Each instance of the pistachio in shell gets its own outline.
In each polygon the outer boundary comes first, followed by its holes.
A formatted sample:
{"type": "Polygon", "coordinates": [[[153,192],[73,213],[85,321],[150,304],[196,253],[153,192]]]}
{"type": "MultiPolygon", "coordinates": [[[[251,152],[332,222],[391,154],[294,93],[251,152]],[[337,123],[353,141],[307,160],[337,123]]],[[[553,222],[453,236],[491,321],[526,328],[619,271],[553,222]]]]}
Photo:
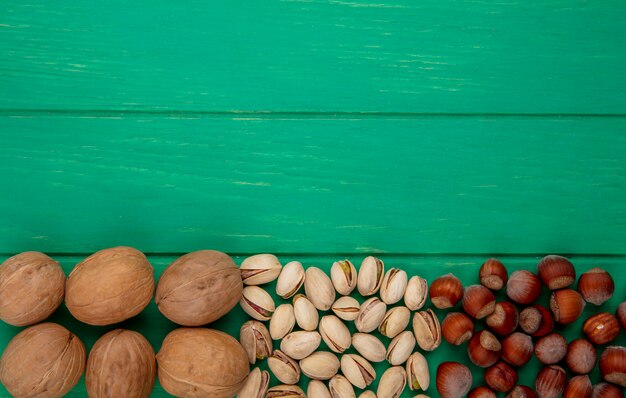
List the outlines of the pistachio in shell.
{"type": "Polygon", "coordinates": [[[138,398],[148,398],[153,390],[156,374],[156,364],[154,350],[148,341],[140,334],[131,330],[117,329],[107,333],[97,340],[90,352],[88,357],[85,378],[87,391],[90,398],[115,398],[119,397],[138,398]]]}
{"type": "Polygon", "coordinates": [[[42,323],[23,330],[10,341],[4,351],[0,360],[0,381],[11,395],[16,398],[37,397],[60,397],[66,394],[77,384],[85,369],[86,355],[85,347],[78,337],[62,326],[54,323],[42,323]]]}
{"type": "Polygon", "coordinates": [[[154,291],[154,283],[153,268],[143,253],[133,248],[127,247],[116,247],[99,251],[77,264],[69,275],[66,284],[66,306],[75,318],[87,324],[101,326],[118,323],[137,315],[146,307],[152,298],[154,291]]]}
{"type": "Polygon", "coordinates": [[[55,261],[43,253],[31,251],[21,253],[9,258],[0,265],[0,319],[14,326],[26,326],[35,324],[46,319],[56,310],[63,300],[65,289],[65,276],[58,262],[55,261]]]}
{"type": "Polygon", "coordinates": [[[220,318],[231,310],[239,301],[242,295],[243,285],[240,272],[231,257],[224,253],[211,250],[203,250],[186,254],[177,259],[168,266],[159,279],[156,290],[155,301],[162,314],[172,321],[184,326],[198,326],[210,323],[220,318]]]}
{"type": "Polygon", "coordinates": [[[177,397],[198,398],[230,398],[236,395],[243,387],[249,373],[249,365],[246,353],[237,340],[227,334],[216,330],[205,328],[179,328],[169,333],[164,340],[161,348],[156,356],[158,367],[158,376],[161,386],[169,393],[177,397]]]}

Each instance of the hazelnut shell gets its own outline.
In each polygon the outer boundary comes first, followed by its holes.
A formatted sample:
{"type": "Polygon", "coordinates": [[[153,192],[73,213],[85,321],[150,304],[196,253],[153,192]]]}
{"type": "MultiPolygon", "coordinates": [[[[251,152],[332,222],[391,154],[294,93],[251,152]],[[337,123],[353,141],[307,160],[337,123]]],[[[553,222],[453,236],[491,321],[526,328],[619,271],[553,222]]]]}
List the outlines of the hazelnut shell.
{"type": "Polygon", "coordinates": [[[481,285],[493,290],[500,290],[505,286],[508,280],[508,274],[506,269],[500,260],[493,258],[491,258],[483,263],[479,271],[479,277],[481,285]]]}
{"type": "Polygon", "coordinates": [[[563,289],[573,284],[575,280],[576,276],[575,270],[573,265],[567,258],[556,255],[549,255],[542,258],[539,262],[537,268],[537,273],[543,284],[551,290],[563,289]]]}
{"type": "Polygon", "coordinates": [[[541,282],[537,276],[531,272],[526,270],[519,270],[512,273],[509,278],[506,291],[509,298],[519,304],[530,304],[536,301],[539,297],[541,293],[541,282]]]}
{"type": "Polygon", "coordinates": [[[577,287],[578,290],[587,302],[598,306],[609,300],[613,295],[615,287],[613,279],[608,272],[600,268],[592,268],[580,276],[577,287]]]}
{"type": "Polygon", "coordinates": [[[457,277],[450,273],[439,277],[432,281],[430,287],[429,292],[431,301],[434,306],[440,309],[444,309],[453,307],[463,298],[463,286],[461,282],[457,277]]]}
{"type": "Polygon", "coordinates": [[[620,331],[620,326],[616,317],[612,313],[604,312],[590,316],[583,324],[583,332],[589,341],[597,345],[604,345],[614,340],[618,335],[620,331]]]}
{"type": "Polygon", "coordinates": [[[553,292],[550,298],[550,308],[555,321],[561,324],[568,324],[573,322],[580,317],[585,307],[586,303],[582,297],[577,291],[570,289],[561,289],[553,292]]]}

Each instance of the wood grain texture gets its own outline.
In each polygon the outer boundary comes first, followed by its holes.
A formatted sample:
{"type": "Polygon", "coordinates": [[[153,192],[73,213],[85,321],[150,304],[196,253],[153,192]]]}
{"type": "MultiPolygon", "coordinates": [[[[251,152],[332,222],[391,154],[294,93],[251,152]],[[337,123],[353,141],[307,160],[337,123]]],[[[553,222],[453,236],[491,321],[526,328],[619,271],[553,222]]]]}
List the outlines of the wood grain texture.
{"type": "MultiPolygon", "coordinates": [[[[153,346],[155,350],[159,350],[163,337],[177,326],[160,314],[153,301],[139,316],[114,326],[104,327],[96,327],[83,324],[73,318],[63,305],[49,320],[62,324],[78,335],[89,350],[98,338],[110,330],[121,327],[141,332],[153,346]]],[[[478,269],[486,257],[459,257],[381,256],[387,267],[400,267],[406,270],[409,275],[419,275],[431,281],[438,276],[453,271],[466,285],[478,283],[478,269]]],[[[468,365],[472,369],[475,386],[483,382],[483,370],[471,365],[463,348],[454,347],[444,342],[435,352],[425,353],[430,365],[431,386],[426,393],[432,397],[438,396],[434,382],[436,368],[439,363],[453,358],[468,365]]],[[[626,285],[626,274],[622,271],[626,258],[609,258],[573,257],[572,260],[579,274],[592,267],[600,266],[612,273],[617,287],[626,285]]],[[[618,288],[613,298],[600,307],[587,305],[583,316],[576,322],[566,327],[557,327],[557,331],[565,336],[569,341],[581,336],[582,323],[588,316],[599,311],[613,312],[621,301],[626,300],[626,291],[618,288]]],[[[211,326],[238,337],[240,326],[249,318],[237,305],[234,310],[211,326]]],[[[328,272],[332,263],[342,257],[312,256],[285,256],[280,258],[283,264],[292,260],[299,260],[306,266],[317,266],[328,272]]],[[[521,269],[535,270],[538,258],[533,257],[503,257],[502,260],[510,271],[521,269]]],[[[532,386],[537,373],[541,367],[539,362],[534,358],[527,365],[520,369],[520,383],[532,386]]],[[[0,322],[0,350],[4,349],[9,340],[21,329],[10,326],[0,322]]],[[[156,278],[163,270],[176,257],[164,256],[152,256],[148,258],[155,268],[156,278]]],[[[67,275],[82,258],[75,256],[54,258],[61,263],[67,275]]],[[[67,397],[86,397],[86,391],[82,381],[67,397]]],[[[152,396],[158,397],[170,396],[157,383],[152,396]]],[[[286,302],[275,295],[274,283],[265,287],[273,296],[277,304],[286,302]]],[[[597,367],[590,375],[593,383],[601,381],[597,367]]],[[[538,302],[547,306],[549,295],[546,289],[538,302]]],[[[379,375],[388,367],[386,363],[374,364],[379,375]]],[[[358,266],[362,260],[363,255],[353,255],[349,258],[358,266]]],[[[626,345],[626,334],[621,333],[615,344],[626,345]]],[[[415,396],[407,388],[401,397],[406,398],[415,396]]],[[[442,320],[447,312],[436,310],[438,317],[442,320]]],[[[4,388],[0,385],[0,397],[8,397],[4,388]]],[[[355,332],[353,322],[347,322],[351,331],[355,332]]],[[[244,258],[239,257],[235,259],[238,265],[244,258]]],[[[498,299],[504,298],[504,294],[498,292],[498,299]]],[[[271,380],[272,385],[279,383],[275,378],[271,380]]],[[[355,297],[361,301],[364,300],[355,292],[355,297]]],[[[387,344],[389,339],[378,335],[387,344]]],[[[301,386],[306,389],[306,383],[302,380],[301,386]]],[[[261,368],[268,368],[264,360],[261,368]]],[[[323,342],[321,349],[327,350],[323,342]]],[[[375,392],[376,381],[372,386],[375,392]]],[[[352,348],[349,352],[354,353],[352,348]]]]}
{"type": "Polygon", "coordinates": [[[414,0],[308,0],[225,2],[182,2],[146,1],[72,2],[60,0],[2,1],[0,5],[0,109],[128,109],[225,111],[394,112],[442,113],[594,113],[625,113],[626,68],[626,2],[543,0],[528,2],[492,1],[414,0]]]}
{"type": "Polygon", "coordinates": [[[26,250],[80,253],[123,243],[156,253],[189,251],[208,246],[233,253],[273,252],[290,253],[543,253],[551,251],[570,253],[625,254],[626,140],[626,118],[432,118],[404,119],[270,119],[243,120],[228,118],[181,119],[145,117],[107,118],[48,117],[24,118],[0,118],[0,180],[4,182],[0,203],[0,254],[26,250]]]}

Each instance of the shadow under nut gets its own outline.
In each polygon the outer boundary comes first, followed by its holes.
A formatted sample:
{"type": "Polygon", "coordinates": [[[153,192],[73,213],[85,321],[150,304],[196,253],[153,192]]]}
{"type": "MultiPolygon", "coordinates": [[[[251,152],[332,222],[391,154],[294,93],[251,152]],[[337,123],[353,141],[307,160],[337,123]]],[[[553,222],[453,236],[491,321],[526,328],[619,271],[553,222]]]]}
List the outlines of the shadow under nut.
{"type": "Polygon", "coordinates": [[[227,313],[240,301],[243,285],[239,269],[230,257],[224,253],[210,250],[203,250],[186,254],[172,262],[163,273],[158,281],[155,298],[156,303],[162,314],[172,321],[184,326],[198,326],[210,323],[218,319],[227,313]]]}
{"type": "Polygon", "coordinates": [[[127,247],[116,247],[99,251],[77,264],[67,279],[66,288],[66,304],[69,310],[75,318],[87,324],[101,326],[118,323],[137,315],[146,307],[152,298],[154,291],[154,275],[153,268],[143,253],[133,248],[127,247]]]}

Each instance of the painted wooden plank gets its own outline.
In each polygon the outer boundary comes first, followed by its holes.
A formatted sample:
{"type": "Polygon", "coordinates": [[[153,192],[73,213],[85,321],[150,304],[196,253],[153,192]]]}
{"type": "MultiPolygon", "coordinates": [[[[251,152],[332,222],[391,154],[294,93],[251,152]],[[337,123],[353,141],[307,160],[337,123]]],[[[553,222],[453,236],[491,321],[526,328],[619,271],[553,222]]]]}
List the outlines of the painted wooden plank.
{"type": "Polygon", "coordinates": [[[347,111],[453,113],[624,113],[626,81],[626,3],[618,0],[586,2],[582,1],[540,0],[529,2],[426,0],[357,0],[353,1],[323,0],[184,2],[146,1],[71,2],[58,0],[4,1],[0,3],[0,108],[127,109],[226,111],[299,111],[322,112],[347,111]]]}
{"type": "Polygon", "coordinates": [[[130,244],[148,252],[180,252],[210,245],[234,253],[265,251],[288,253],[540,253],[544,252],[626,254],[626,162],[626,118],[527,118],[305,119],[157,118],[144,116],[124,119],[60,117],[0,118],[0,177],[3,192],[0,196],[0,253],[32,249],[54,252],[84,252],[115,244],[130,244]]]}
{"type": "MultiPolygon", "coordinates": [[[[58,322],[77,334],[89,350],[98,337],[111,330],[121,327],[141,332],[150,342],[156,351],[160,348],[163,337],[177,326],[160,314],[155,304],[151,302],[147,309],[138,316],[120,324],[107,327],[95,327],[83,324],[73,318],[63,305],[51,318],[51,321],[58,322]]],[[[424,257],[414,256],[404,257],[382,256],[387,267],[402,267],[410,275],[419,275],[430,281],[444,273],[453,272],[467,285],[478,283],[478,269],[486,257],[424,257]]],[[[429,362],[432,383],[426,394],[433,397],[437,395],[434,380],[436,368],[439,363],[453,359],[464,363],[472,369],[475,386],[483,383],[483,370],[474,366],[470,363],[464,350],[450,345],[444,341],[435,352],[424,353],[429,362]]],[[[624,286],[626,282],[626,274],[621,271],[626,258],[573,257],[572,260],[579,274],[592,267],[601,266],[614,276],[616,286],[624,286]]],[[[617,289],[612,299],[599,307],[587,305],[584,313],[578,321],[566,327],[557,327],[557,331],[563,334],[569,341],[581,336],[582,322],[592,314],[601,311],[613,312],[619,303],[626,300],[626,290],[617,289]]],[[[238,305],[233,311],[211,326],[224,331],[238,338],[240,325],[249,318],[238,305]]],[[[317,266],[328,271],[332,262],[342,257],[333,257],[304,255],[295,257],[290,256],[280,258],[283,263],[293,260],[299,260],[306,266],[317,266]]],[[[503,257],[503,261],[509,270],[524,269],[535,270],[537,258],[531,257],[503,257]]],[[[541,367],[539,362],[534,358],[520,370],[520,383],[533,386],[536,375],[541,367]]],[[[8,342],[22,328],[16,328],[0,322],[0,350],[3,350],[8,342]]],[[[164,256],[151,256],[150,261],[154,265],[157,278],[174,257],[164,256]]],[[[58,258],[67,274],[72,268],[82,258],[74,256],[58,258]]],[[[87,396],[83,378],[67,397],[82,397],[87,396]]],[[[157,384],[152,396],[157,397],[170,396],[157,384]]],[[[274,294],[274,285],[268,285],[267,290],[273,295],[277,305],[287,301],[281,299],[274,294]]],[[[622,333],[613,344],[626,346],[626,334],[622,333]]],[[[590,375],[593,383],[601,381],[597,367],[590,375]]],[[[549,295],[546,289],[538,302],[547,306],[549,295]]],[[[374,364],[379,375],[389,366],[385,363],[374,364]]],[[[351,259],[357,266],[364,256],[352,254],[351,259]]],[[[401,397],[406,398],[415,396],[407,388],[401,397]]],[[[7,392],[0,385],[0,396],[9,398],[7,392]]],[[[447,312],[436,310],[438,317],[442,320],[447,312]]],[[[353,323],[347,322],[351,331],[356,332],[353,323]]],[[[389,339],[378,335],[381,340],[388,344],[389,339]]],[[[505,295],[500,291],[498,299],[504,299],[505,295]]],[[[306,389],[306,384],[302,377],[301,386],[306,389]]],[[[238,265],[243,258],[239,257],[235,259],[238,265]]],[[[364,300],[355,292],[355,297],[361,301],[364,300]]],[[[271,384],[280,384],[273,377],[271,384]]],[[[260,366],[266,369],[265,360],[260,366]]],[[[375,392],[376,382],[372,385],[375,392]]],[[[354,353],[352,348],[347,352],[354,353]]],[[[277,349],[279,343],[274,343],[277,349]]],[[[322,349],[326,349],[323,342],[322,349]]]]}

